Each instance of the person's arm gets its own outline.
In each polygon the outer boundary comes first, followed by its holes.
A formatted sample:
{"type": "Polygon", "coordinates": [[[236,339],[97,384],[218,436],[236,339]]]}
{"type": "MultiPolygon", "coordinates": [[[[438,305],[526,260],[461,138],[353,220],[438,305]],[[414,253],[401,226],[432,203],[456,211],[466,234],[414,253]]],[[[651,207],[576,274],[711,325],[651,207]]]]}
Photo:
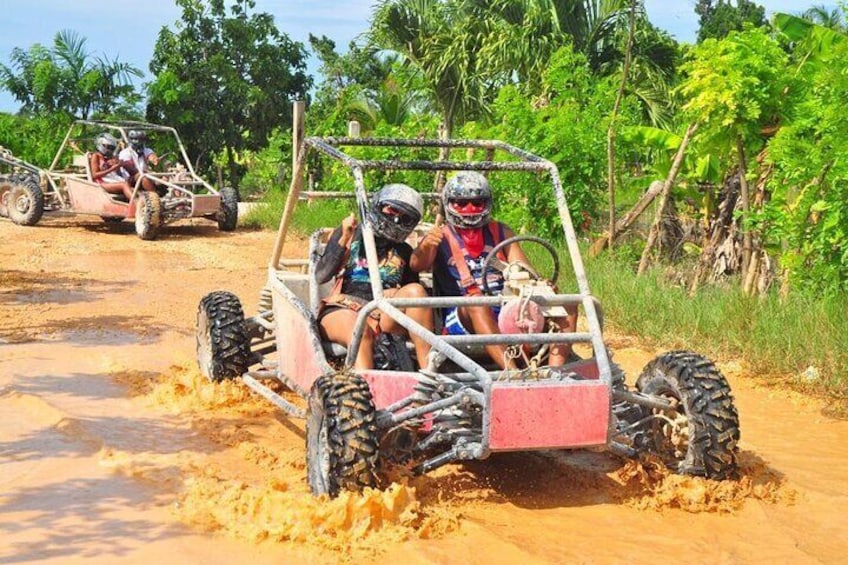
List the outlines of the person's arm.
{"type": "Polygon", "coordinates": [[[357,223],[353,213],[343,221],[341,226],[334,231],[315,267],[315,275],[318,283],[322,284],[332,279],[341,267],[351,243],[356,229],[357,223]]]}
{"type": "Polygon", "coordinates": [[[121,165],[126,172],[131,176],[135,175],[138,171],[135,161],[132,156],[133,155],[126,150],[128,149],[123,149],[119,155],[121,165]]]}
{"type": "MultiPolygon", "coordinates": [[[[506,252],[507,262],[509,263],[518,262],[526,265],[532,268],[532,264],[518,243],[512,243],[507,247],[506,252]]],[[[504,231],[504,238],[508,239],[515,236],[515,234],[508,226],[504,225],[503,227],[504,231]]]]}
{"type": "Polygon", "coordinates": [[[99,153],[93,153],[91,157],[90,164],[92,179],[97,180],[112,172],[117,171],[121,166],[117,159],[106,159],[107,168],[102,168],[102,164],[104,156],[99,153]]]}
{"type": "Polygon", "coordinates": [[[146,157],[146,161],[152,166],[157,166],[159,162],[159,156],[151,149],[147,148],[145,149],[146,157]]]}
{"type": "Polygon", "coordinates": [[[436,218],[435,224],[421,241],[412,254],[410,261],[410,269],[414,272],[419,273],[431,269],[436,257],[439,246],[443,238],[442,217],[439,213],[436,218]]]}

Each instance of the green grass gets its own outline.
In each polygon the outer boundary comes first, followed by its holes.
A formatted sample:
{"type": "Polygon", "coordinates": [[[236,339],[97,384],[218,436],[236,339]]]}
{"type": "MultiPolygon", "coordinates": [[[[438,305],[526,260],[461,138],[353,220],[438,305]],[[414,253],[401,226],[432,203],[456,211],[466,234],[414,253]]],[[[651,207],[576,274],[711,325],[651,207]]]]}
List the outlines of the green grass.
{"type": "MultiPolygon", "coordinates": [[[[340,200],[316,200],[312,202],[300,201],[295,209],[292,221],[292,227],[297,231],[305,235],[312,234],[317,228],[339,226],[343,218],[352,212],[356,208],[353,200],[340,200]]],[[[256,207],[246,214],[244,218],[240,220],[240,225],[250,228],[277,229],[281,219],[287,193],[276,191],[268,191],[262,201],[261,205],[256,207]]]]}
{"type": "Polygon", "coordinates": [[[773,293],[763,297],[749,297],[740,292],[737,285],[703,287],[695,296],[689,296],[686,289],[666,282],[660,268],[637,278],[630,263],[606,254],[587,262],[590,288],[602,303],[606,320],[623,332],[669,348],[689,348],[715,358],[735,357],[744,359],[755,372],[788,375],[801,387],[844,397],[848,394],[848,334],[844,330],[844,319],[848,309],[848,296],[814,299],[798,294],[791,294],[784,299],[773,293]],[[809,381],[800,375],[813,366],[820,377],[809,381]]]}

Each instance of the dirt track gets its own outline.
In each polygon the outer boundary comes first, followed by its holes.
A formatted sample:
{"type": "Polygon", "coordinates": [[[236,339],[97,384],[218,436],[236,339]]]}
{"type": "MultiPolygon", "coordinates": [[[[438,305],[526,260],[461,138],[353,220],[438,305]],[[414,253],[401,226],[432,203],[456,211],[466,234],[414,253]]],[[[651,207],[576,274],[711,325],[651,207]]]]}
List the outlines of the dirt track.
{"type": "MultiPolygon", "coordinates": [[[[848,557],[844,512],[848,502],[848,422],[826,418],[817,402],[783,390],[764,387],[743,376],[743,363],[726,359],[718,364],[733,386],[741,421],[742,479],[723,483],[674,476],[619,461],[606,454],[584,452],[504,455],[476,464],[443,468],[432,476],[400,481],[384,491],[326,501],[309,497],[304,478],[303,427],[235,384],[213,387],[201,380],[195,367],[193,327],[197,302],[208,291],[224,288],[239,294],[248,312],[253,311],[275,234],[268,232],[219,233],[213,223],[199,221],[167,227],[158,242],[142,242],[128,221],[117,228],[87,217],[48,217],[36,228],[22,228],[0,219],[0,465],[0,562],[113,563],[251,563],[369,561],[392,563],[643,563],[672,560],[702,563],[844,563],[848,557]]],[[[610,338],[616,360],[632,379],[657,352],[642,349],[621,338],[610,338]]]]}

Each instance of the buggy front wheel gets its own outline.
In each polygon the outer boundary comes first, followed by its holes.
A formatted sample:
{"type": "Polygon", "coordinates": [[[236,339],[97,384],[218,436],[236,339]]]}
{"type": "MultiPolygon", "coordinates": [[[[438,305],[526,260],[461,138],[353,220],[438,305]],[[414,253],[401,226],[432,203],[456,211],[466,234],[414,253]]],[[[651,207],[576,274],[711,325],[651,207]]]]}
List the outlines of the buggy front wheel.
{"type": "Polygon", "coordinates": [[[26,226],[35,225],[42,217],[44,210],[44,199],[42,191],[36,180],[26,177],[13,177],[7,185],[0,187],[0,197],[2,201],[0,207],[4,208],[10,219],[16,224],[26,226]]]}
{"type": "Polygon", "coordinates": [[[249,341],[242,307],[238,298],[232,293],[225,291],[216,291],[205,296],[201,301],[198,308],[196,334],[198,364],[202,374],[214,382],[236,378],[245,373],[250,365],[250,352],[249,341]]]}
{"type": "Polygon", "coordinates": [[[697,475],[715,479],[725,479],[732,475],[737,466],[737,446],[740,436],[738,415],[728,383],[711,360],[690,351],[673,351],[661,355],[646,365],[636,383],[637,389],[642,393],[672,402],[677,407],[670,411],[654,410],[654,418],[648,430],[649,451],[658,456],[671,468],[681,474],[697,475]]]}
{"type": "Polygon", "coordinates": [[[307,437],[307,479],[312,492],[316,495],[326,494],[332,497],[337,496],[341,490],[359,491],[366,487],[373,487],[376,483],[379,461],[379,443],[375,418],[375,410],[369,385],[360,377],[352,374],[341,373],[321,377],[314,383],[309,398],[306,427],[307,437]]]}
{"type": "Polygon", "coordinates": [[[221,231],[232,231],[236,229],[238,218],[238,204],[239,198],[236,189],[229,187],[224,187],[219,191],[220,199],[220,208],[216,215],[218,226],[221,231]]]}
{"type": "Polygon", "coordinates": [[[137,195],[135,218],[135,226],[137,235],[143,240],[153,240],[157,238],[161,228],[162,222],[162,207],[160,197],[155,192],[149,191],[142,191],[137,195]]]}

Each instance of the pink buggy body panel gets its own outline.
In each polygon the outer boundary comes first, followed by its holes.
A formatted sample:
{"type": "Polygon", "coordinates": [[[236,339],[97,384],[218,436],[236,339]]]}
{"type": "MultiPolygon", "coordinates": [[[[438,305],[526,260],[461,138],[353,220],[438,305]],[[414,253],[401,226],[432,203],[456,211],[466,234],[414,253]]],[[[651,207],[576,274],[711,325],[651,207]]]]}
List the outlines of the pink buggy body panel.
{"type": "Polygon", "coordinates": [[[193,203],[192,216],[203,216],[215,214],[219,211],[220,205],[220,196],[216,195],[193,195],[193,203]]]}
{"type": "Polygon", "coordinates": [[[580,381],[564,383],[541,383],[497,382],[493,384],[491,404],[490,449],[496,451],[547,449],[585,446],[606,444],[610,402],[610,388],[599,381],[580,381]]]}
{"type": "Polygon", "coordinates": [[[71,203],[71,207],[74,212],[115,217],[132,217],[135,213],[134,205],[114,200],[99,184],[79,179],[70,178],[66,179],[66,187],[71,203]]]}

